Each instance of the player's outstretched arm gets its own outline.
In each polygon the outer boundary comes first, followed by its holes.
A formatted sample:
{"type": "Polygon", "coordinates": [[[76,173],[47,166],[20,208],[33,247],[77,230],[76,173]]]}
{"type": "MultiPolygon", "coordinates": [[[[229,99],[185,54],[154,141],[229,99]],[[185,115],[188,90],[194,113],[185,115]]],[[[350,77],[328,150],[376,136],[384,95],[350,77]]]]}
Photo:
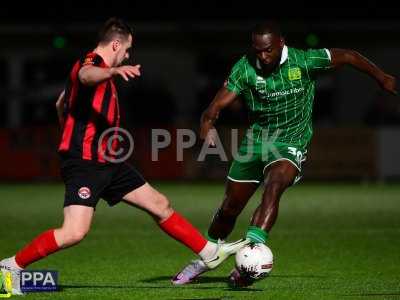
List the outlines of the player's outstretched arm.
{"type": "Polygon", "coordinates": [[[59,96],[56,102],[56,107],[58,118],[60,125],[64,124],[63,123],[64,104],[65,94],[65,90],[63,90],[59,96]]]}
{"type": "Polygon", "coordinates": [[[200,124],[200,138],[205,140],[210,145],[215,146],[215,136],[216,132],[214,126],[214,124],[218,117],[221,110],[229,105],[234,102],[237,97],[237,95],[233,92],[228,91],[225,86],[219,90],[211,103],[208,107],[203,113],[201,117],[200,124]]]}
{"type": "Polygon", "coordinates": [[[140,70],[140,65],[126,65],[118,67],[104,68],[99,67],[90,65],[84,66],[80,69],[78,76],[81,83],[88,86],[92,86],[97,84],[105,80],[107,80],[115,76],[121,76],[125,81],[129,81],[130,78],[134,78],[141,75],[140,70]]]}
{"type": "Polygon", "coordinates": [[[330,49],[332,65],[335,68],[345,65],[350,65],[363,72],[369,75],[377,81],[383,89],[387,90],[393,94],[397,94],[396,85],[396,78],[386,73],[372,62],[362,55],[356,51],[352,50],[333,48],[335,49],[330,49]]]}

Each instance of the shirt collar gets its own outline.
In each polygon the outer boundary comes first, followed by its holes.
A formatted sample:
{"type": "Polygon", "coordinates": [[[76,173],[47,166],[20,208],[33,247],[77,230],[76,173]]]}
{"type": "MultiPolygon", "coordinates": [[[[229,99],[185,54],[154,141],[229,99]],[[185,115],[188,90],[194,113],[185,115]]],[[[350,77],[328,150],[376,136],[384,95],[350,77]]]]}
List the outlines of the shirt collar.
{"type": "Polygon", "coordinates": [[[288,49],[286,45],[283,46],[285,47],[283,47],[281,56],[280,65],[281,65],[287,60],[288,56],[288,49]]]}

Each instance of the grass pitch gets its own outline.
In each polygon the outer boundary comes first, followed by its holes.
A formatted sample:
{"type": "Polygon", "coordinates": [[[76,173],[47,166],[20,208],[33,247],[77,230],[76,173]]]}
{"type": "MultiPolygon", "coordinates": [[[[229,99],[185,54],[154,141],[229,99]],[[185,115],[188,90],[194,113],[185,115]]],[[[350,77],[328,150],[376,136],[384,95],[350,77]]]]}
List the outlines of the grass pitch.
{"type": "MultiPolygon", "coordinates": [[[[275,256],[274,269],[269,277],[244,290],[232,290],[227,287],[226,278],[233,266],[232,258],[216,270],[205,274],[198,283],[176,288],[170,284],[171,276],[194,257],[190,251],[164,234],[144,212],[123,204],[110,208],[102,200],[97,209],[91,232],[80,245],[60,252],[32,265],[30,269],[49,269],[59,271],[61,291],[54,293],[30,293],[23,299],[204,299],[400,299],[400,185],[316,184],[303,183],[292,188],[284,194],[281,204],[279,217],[268,243],[275,256]]],[[[0,257],[9,256],[40,232],[60,225],[62,219],[63,185],[33,184],[0,185],[0,257]]],[[[157,183],[156,187],[170,198],[173,206],[203,231],[206,230],[213,213],[222,199],[224,188],[222,184],[157,183]]],[[[261,197],[259,192],[253,198],[239,219],[230,241],[242,237],[246,229],[251,214],[261,197]]]]}

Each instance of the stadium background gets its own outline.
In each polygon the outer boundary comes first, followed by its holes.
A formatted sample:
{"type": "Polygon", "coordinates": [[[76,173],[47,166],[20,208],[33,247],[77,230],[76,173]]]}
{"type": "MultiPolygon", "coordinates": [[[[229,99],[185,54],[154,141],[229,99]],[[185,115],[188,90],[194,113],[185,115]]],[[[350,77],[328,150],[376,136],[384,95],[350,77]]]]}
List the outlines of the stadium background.
{"type": "MultiPolygon", "coordinates": [[[[197,130],[200,115],[224,80],[233,64],[247,49],[249,42],[248,31],[255,22],[271,16],[281,21],[288,45],[298,47],[338,47],[358,50],[392,75],[399,76],[400,62],[398,58],[400,23],[395,11],[377,6],[374,1],[363,2],[362,9],[338,4],[328,8],[321,2],[309,2],[305,7],[301,2],[291,5],[283,12],[280,4],[253,5],[239,6],[233,2],[170,3],[161,1],[147,3],[109,3],[101,1],[95,4],[68,2],[41,8],[29,3],[18,8],[10,4],[1,11],[0,37],[2,44],[0,51],[0,79],[1,83],[0,104],[0,165],[0,179],[5,180],[19,180],[56,179],[58,175],[56,149],[58,130],[54,103],[75,60],[95,45],[97,28],[111,15],[118,15],[126,18],[135,29],[133,61],[142,65],[143,77],[128,84],[120,82],[120,101],[125,113],[126,126],[134,136],[136,147],[133,158],[148,179],[223,179],[229,164],[210,155],[204,164],[195,161],[199,146],[186,150],[184,162],[175,162],[175,144],[161,151],[160,162],[151,162],[149,154],[150,128],[167,128],[173,133],[175,128],[192,128],[197,130]]],[[[400,108],[397,98],[381,91],[373,80],[349,68],[325,74],[318,81],[314,113],[315,135],[305,170],[306,179],[333,179],[378,180],[398,178],[400,174],[400,143],[397,138],[400,121],[400,108]]],[[[218,124],[224,144],[229,151],[229,128],[244,128],[248,119],[239,101],[220,116],[218,124]]]]}
{"type": "MultiPolygon", "coordinates": [[[[267,1],[154,1],[125,1],[8,2],[2,3],[0,17],[0,258],[12,255],[40,232],[59,225],[62,217],[63,186],[60,180],[56,150],[58,135],[55,102],[71,66],[80,55],[94,47],[96,30],[109,16],[122,16],[135,28],[134,62],[142,65],[143,77],[128,84],[120,82],[120,102],[125,110],[125,126],[134,135],[136,145],[132,160],[151,183],[168,196],[174,207],[204,232],[223,195],[225,177],[229,164],[211,156],[203,164],[195,161],[200,145],[184,151],[184,162],[175,162],[175,145],[160,152],[160,162],[150,162],[150,128],[192,128],[197,130],[200,114],[220,87],[231,65],[248,47],[248,31],[255,22],[270,17],[281,20],[288,45],[300,47],[336,47],[357,49],[395,77],[399,78],[400,20],[396,3],[336,1],[273,2],[267,1]]],[[[399,299],[400,257],[399,221],[400,167],[400,115],[399,98],[381,92],[377,84],[365,75],[346,67],[342,70],[323,75],[318,82],[314,113],[315,133],[302,183],[288,190],[282,197],[279,217],[268,243],[275,256],[274,269],[270,277],[243,291],[233,291],[226,286],[226,278],[234,264],[232,260],[201,278],[200,283],[179,288],[171,286],[169,278],[194,256],[189,251],[164,235],[146,214],[121,204],[110,210],[103,201],[99,203],[91,232],[79,246],[63,251],[33,265],[34,269],[59,270],[62,293],[29,294],[26,299],[337,299],[399,299]]],[[[244,128],[247,119],[238,102],[220,116],[218,125],[225,147],[229,148],[229,128],[244,128]]],[[[241,216],[230,239],[241,238],[261,195],[259,190],[241,216]]]]}

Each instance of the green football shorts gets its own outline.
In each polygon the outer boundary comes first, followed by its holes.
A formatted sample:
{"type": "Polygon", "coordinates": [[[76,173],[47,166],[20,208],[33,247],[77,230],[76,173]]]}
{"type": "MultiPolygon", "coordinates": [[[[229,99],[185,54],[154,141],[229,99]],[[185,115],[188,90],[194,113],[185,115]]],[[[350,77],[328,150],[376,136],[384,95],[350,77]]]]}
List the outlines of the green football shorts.
{"type": "Polygon", "coordinates": [[[300,180],[301,166],[306,159],[307,150],[290,144],[279,142],[274,142],[265,144],[259,143],[249,143],[247,138],[244,138],[237,154],[235,155],[228,174],[228,179],[237,182],[248,182],[259,183],[264,181],[264,172],[268,166],[278,161],[285,160],[293,164],[299,171],[299,173],[293,184],[300,180]]]}

